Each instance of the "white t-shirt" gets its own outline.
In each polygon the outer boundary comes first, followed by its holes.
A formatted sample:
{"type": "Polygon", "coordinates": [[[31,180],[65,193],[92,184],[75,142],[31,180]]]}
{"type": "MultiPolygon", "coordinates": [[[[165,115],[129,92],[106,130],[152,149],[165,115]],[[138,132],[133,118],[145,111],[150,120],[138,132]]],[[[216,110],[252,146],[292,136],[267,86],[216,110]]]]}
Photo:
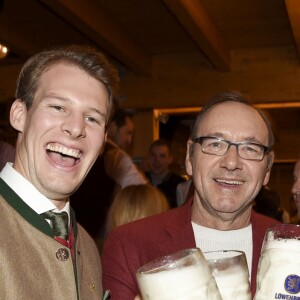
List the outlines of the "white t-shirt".
{"type": "Polygon", "coordinates": [[[236,250],[243,251],[246,255],[250,278],[251,280],[252,260],[253,251],[252,230],[252,224],[246,227],[241,229],[226,231],[222,231],[201,226],[196,224],[192,222],[193,229],[196,243],[196,246],[201,249],[202,252],[222,250],[236,250]]]}

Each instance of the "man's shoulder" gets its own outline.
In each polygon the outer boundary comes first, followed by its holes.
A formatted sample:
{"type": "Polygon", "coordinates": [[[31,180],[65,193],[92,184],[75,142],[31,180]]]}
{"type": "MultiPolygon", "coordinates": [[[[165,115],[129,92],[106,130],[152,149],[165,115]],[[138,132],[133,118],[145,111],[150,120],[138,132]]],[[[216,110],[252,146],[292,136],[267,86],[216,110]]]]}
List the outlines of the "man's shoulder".
{"type": "Polygon", "coordinates": [[[166,224],[170,224],[170,220],[172,220],[173,216],[177,214],[177,210],[176,209],[172,209],[172,210],[155,215],[143,218],[123,225],[118,228],[121,230],[131,232],[136,232],[146,230],[150,231],[149,230],[149,226],[151,226],[151,232],[153,229],[160,228],[166,224]]]}
{"type": "Polygon", "coordinates": [[[122,149],[117,146],[117,145],[110,141],[107,141],[105,144],[105,145],[104,149],[103,154],[109,153],[110,152],[119,151],[122,149]]]}
{"type": "Polygon", "coordinates": [[[187,205],[186,207],[174,208],[164,213],[141,219],[118,227],[112,230],[105,241],[102,254],[102,258],[105,262],[108,259],[112,259],[112,255],[116,256],[120,256],[124,255],[128,257],[138,265],[143,264],[156,258],[183,248],[194,247],[194,239],[191,221],[191,217],[187,205]]]}
{"type": "Polygon", "coordinates": [[[274,219],[256,212],[252,210],[251,219],[252,224],[259,230],[264,230],[269,227],[274,226],[282,223],[275,219],[274,219]]]}
{"type": "Polygon", "coordinates": [[[103,154],[104,158],[107,159],[126,159],[130,158],[131,161],[131,158],[128,153],[115,144],[112,144],[108,142],[106,142],[105,147],[103,154]]]}
{"type": "Polygon", "coordinates": [[[186,211],[187,207],[182,207],[171,209],[165,212],[152,216],[143,218],[123,225],[113,230],[114,235],[125,236],[127,237],[132,236],[133,238],[154,236],[155,237],[164,235],[167,232],[175,230],[176,232],[176,228],[186,225],[186,223],[191,222],[190,217],[186,211]]]}

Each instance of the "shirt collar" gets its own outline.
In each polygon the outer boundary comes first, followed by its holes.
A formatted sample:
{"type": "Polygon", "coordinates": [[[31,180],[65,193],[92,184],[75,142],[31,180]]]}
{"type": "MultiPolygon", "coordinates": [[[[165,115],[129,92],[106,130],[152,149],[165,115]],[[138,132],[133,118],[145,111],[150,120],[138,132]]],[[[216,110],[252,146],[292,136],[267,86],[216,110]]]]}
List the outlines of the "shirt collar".
{"type": "Polygon", "coordinates": [[[64,211],[68,213],[70,220],[70,205],[69,200],[66,204],[62,210],[60,210],[46,197],[42,194],[26,179],[18,172],[13,168],[12,163],[7,163],[0,173],[0,178],[2,178],[10,188],[14,190],[17,195],[29,206],[38,214],[41,214],[47,211],[51,210],[54,212],[60,212],[64,211]]]}

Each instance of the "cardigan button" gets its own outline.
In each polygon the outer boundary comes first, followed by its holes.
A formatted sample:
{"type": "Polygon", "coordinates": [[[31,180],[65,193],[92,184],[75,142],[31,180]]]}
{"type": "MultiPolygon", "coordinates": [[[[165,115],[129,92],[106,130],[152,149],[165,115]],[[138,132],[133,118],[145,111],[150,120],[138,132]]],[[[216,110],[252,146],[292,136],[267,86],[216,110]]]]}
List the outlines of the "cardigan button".
{"type": "Polygon", "coordinates": [[[56,258],[61,261],[65,261],[68,260],[69,256],[69,253],[67,249],[65,248],[60,248],[56,253],[56,258]]]}

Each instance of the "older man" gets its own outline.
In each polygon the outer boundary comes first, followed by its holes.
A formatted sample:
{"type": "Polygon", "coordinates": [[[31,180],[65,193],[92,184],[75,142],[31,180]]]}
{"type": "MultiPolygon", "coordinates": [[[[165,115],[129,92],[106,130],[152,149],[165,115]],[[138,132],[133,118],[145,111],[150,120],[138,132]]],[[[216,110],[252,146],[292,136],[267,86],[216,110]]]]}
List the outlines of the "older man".
{"type": "Polygon", "coordinates": [[[0,174],[0,217],[1,221],[0,232],[1,241],[0,248],[0,299],[62,299],[66,300],[83,299],[101,299],[103,294],[100,258],[95,244],[90,236],[76,221],[74,213],[70,208],[69,197],[79,186],[89,171],[105,144],[107,127],[113,107],[114,89],[118,77],[116,71],[102,54],[92,49],[75,46],[70,46],[45,51],[37,54],[27,61],[21,71],[17,84],[16,99],[11,108],[10,119],[11,124],[18,132],[14,164],[7,163],[0,174]]]}
{"type": "Polygon", "coordinates": [[[256,276],[261,247],[266,229],[270,226],[275,225],[277,221],[251,211],[253,202],[262,185],[266,185],[269,179],[273,158],[273,135],[269,122],[259,111],[250,105],[239,95],[225,93],[217,96],[198,115],[191,138],[188,142],[186,162],[187,173],[192,177],[195,189],[194,196],[185,204],[166,213],[128,224],[112,232],[105,243],[102,257],[103,265],[104,288],[110,289],[113,298],[126,300],[133,299],[139,292],[135,274],[140,266],[159,257],[185,248],[198,247],[203,251],[234,249],[245,251],[251,276],[251,289],[253,295],[256,288],[256,276]]]}

